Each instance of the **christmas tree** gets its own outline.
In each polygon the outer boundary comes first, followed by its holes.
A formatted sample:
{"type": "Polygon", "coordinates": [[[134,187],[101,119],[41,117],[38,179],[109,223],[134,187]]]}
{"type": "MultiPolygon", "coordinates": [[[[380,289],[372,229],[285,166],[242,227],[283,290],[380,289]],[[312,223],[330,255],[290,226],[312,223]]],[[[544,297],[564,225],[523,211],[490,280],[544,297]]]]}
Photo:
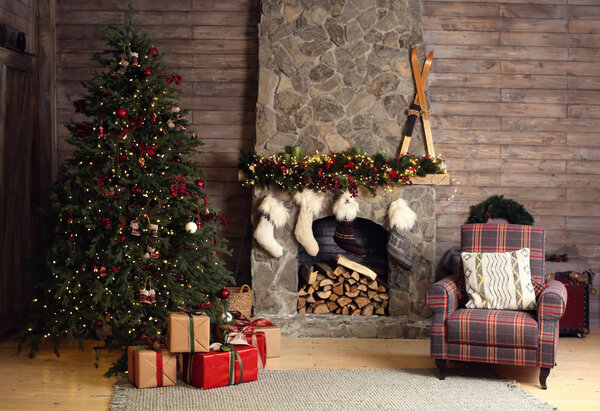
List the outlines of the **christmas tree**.
{"type": "Polygon", "coordinates": [[[37,291],[26,336],[35,335],[30,341],[32,355],[43,339],[53,338],[57,344],[65,336],[71,341],[90,337],[103,339],[109,349],[123,349],[128,345],[139,344],[144,333],[153,340],[165,335],[167,313],[180,309],[205,311],[215,320],[219,320],[228,292],[223,288],[234,280],[218,254],[229,252],[219,233],[225,219],[209,205],[200,164],[193,160],[201,143],[187,128],[186,111],[178,107],[177,98],[181,88],[181,76],[169,72],[164,61],[165,55],[154,47],[153,39],[135,29],[130,8],[124,30],[109,25],[103,30],[109,48],[91,58],[105,68],[90,80],[82,83],[87,92],[84,99],[74,102],[75,111],[87,115],[88,121],[71,123],[67,126],[71,134],[67,141],[75,147],[74,156],[60,165],[59,178],[55,185],[52,212],[54,230],[43,270],[38,270],[37,291]]]}

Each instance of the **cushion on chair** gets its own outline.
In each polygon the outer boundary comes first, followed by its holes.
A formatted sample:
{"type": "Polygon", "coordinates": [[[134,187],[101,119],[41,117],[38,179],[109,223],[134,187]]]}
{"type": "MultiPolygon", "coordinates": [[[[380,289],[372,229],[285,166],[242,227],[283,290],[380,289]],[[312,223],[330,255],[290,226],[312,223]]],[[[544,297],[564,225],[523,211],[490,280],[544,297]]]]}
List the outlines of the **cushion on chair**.
{"type": "Polygon", "coordinates": [[[486,252],[462,252],[461,256],[463,264],[467,292],[470,300],[466,303],[466,308],[506,309],[521,310],[534,310],[537,306],[534,289],[531,282],[530,264],[529,259],[530,251],[527,247],[516,251],[490,253],[486,252]]]}
{"type": "Polygon", "coordinates": [[[521,311],[470,309],[460,309],[449,315],[447,322],[447,341],[451,343],[508,347],[529,348],[538,349],[538,324],[534,313],[521,311]]]}
{"type": "Polygon", "coordinates": [[[544,266],[545,262],[544,243],[545,233],[543,227],[535,226],[526,226],[506,224],[466,224],[461,227],[461,252],[500,252],[513,251],[525,248],[530,248],[530,265],[531,277],[540,282],[544,282],[544,266]]]}

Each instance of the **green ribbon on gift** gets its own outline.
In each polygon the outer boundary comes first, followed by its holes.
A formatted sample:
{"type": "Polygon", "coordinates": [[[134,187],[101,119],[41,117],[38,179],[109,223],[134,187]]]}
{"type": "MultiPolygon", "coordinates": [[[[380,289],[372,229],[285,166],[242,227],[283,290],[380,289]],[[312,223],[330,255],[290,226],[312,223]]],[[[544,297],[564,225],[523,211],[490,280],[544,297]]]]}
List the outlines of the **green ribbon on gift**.
{"type": "Polygon", "coordinates": [[[184,313],[188,316],[188,323],[190,346],[190,365],[187,370],[188,376],[188,381],[192,382],[191,381],[191,368],[192,370],[191,364],[195,351],[195,337],[193,315],[199,315],[206,314],[202,311],[197,311],[189,310],[183,307],[179,306],[178,310],[184,313]]]}
{"type": "Polygon", "coordinates": [[[223,345],[220,350],[225,352],[229,352],[229,385],[232,385],[241,383],[243,378],[243,365],[241,357],[236,349],[231,346],[227,346],[223,345]],[[236,357],[239,364],[240,371],[240,375],[239,380],[235,383],[235,369],[236,357]]]}
{"type": "Polygon", "coordinates": [[[186,309],[182,307],[178,307],[178,310],[184,313],[188,316],[189,325],[188,327],[189,331],[190,347],[190,353],[194,355],[195,349],[195,341],[194,326],[193,315],[199,315],[206,314],[202,311],[195,311],[186,309]]]}

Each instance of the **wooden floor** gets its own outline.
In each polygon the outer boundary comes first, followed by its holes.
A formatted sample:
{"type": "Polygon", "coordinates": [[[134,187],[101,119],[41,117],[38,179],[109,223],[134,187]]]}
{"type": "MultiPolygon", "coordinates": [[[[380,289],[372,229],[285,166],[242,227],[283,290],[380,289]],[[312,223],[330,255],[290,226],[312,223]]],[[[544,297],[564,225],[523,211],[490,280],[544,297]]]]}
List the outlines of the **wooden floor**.
{"type": "MultiPolygon", "coordinates": [[[[23,355],[17,356],[15,341],[5,340],[0,343],[0,410],[107,410],[115,379],[101,377],[114,357],[105,353],[99,364],[99,369],[95,369],[91,343],[85,352],[74,348],[66,348],[61,351],[61,358],[57,360],[50,347],[32,360],[23,355]]],[[[429,340],[328,339],[324,338],[301,339],[297,338],[284,338],[282,344],[282,358],[269,359],[267,369],[333,369],[356,368],[430,368],[434,365],[429,356],[429,340]]],[[[600,410],[600,328],[594,328],[588,336],[582,339],[572,338],[561,338],[559,345],[558,367],[553,369],[548,380],[548,391],[540,390],[538,384],[538,370],[534,368],[499,366],[494,367],[502,376],[519,381],[526,390],[562,410],[600,410]]],[[[488,365],[451,363],[451,368],[486,367],[488,365]]]]}

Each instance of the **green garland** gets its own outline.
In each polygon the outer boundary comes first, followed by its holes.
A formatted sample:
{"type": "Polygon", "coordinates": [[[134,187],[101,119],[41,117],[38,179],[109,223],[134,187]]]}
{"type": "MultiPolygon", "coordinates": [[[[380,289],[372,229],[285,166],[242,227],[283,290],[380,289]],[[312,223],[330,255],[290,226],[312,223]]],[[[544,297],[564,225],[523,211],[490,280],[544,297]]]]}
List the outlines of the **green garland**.
{"type": "Polygon", "coordinates": [[[470,214],[466,223],[486,223],[489,218],[503,218],[507,219],[509,223],[513,224],[528,225],[533,225],[534,219],[532,215],[519,203],[511,199],[506,199],[501,195],[494,195],[482,202],[470,208],[470,214]]]}
{"type": "Polygon", "coordinates": [[[321,191],[349,191],[354,197],[358,196],[358,187],[364,187],[375,197],[377,188],[381,187],[385,188],[400,185],[412,184],[410,178],[414,176],[424,176],[428,174],[446,174],[445,163],[441,157],[433,158],[429,156],[418,157],[410,155],[405,155],[398,159],[388,160],[384,154],[370,156],[353,150],[339,153],[319,153],[305,157],[293,156],[288,153],[281,153],[266,157],[262,157],[253,152],[246,153],[242,152],[239,167],[246,175],[245,186],[251,187],[255,186],[268,187],[274,186],[286,191],[291,195],[305,188],[321,191]]]}

